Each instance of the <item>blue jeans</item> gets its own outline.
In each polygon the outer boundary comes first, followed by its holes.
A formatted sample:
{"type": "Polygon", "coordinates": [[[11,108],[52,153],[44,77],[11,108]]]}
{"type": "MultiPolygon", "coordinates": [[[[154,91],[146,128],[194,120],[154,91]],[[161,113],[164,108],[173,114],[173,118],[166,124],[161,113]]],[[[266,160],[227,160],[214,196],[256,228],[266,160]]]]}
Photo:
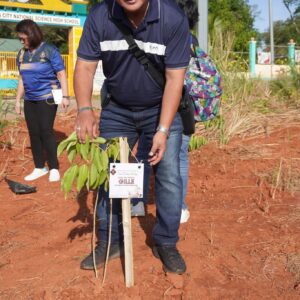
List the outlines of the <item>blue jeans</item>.
{"type": "MultiPolygon", "coordinates": [[[[182,123],[179,114],[176,114],[170,129],[170,136],[167,142],[167,148],[163,158],[154,168],[155,184],[156,220],[152,236],[156,245],[176,245],[178,238],[178,230],[180,225],[182,184],[179,171],[179,157],[180,147],[182,140],[182,123]]],[[[150,152],[153,137],[156,131],[160,115],[160,107],[154,107],[139,111],[132,111],[118,105],[111,101],[101,112],[100,125],[100,135],[105,138],[111,138],[123,136],[128,138],[129,147],[132,149],[140,135],[144,135],[145,143],[147,146],[146,152],[150,152]]],[[[98,239],[104,242],[108,241],[109,215],[109,204],[108,193],[101,189],[99,192],[99,203],[97,209],[97,215],[99,220],[98,239]]],[[[113,199],[112,228],[112,244],[123,243],[123,235],[121,209],[121,201],[118,199],[113,199]]]]}
{"type": "MultiPolygon", "coordinates": [[[[179,154],[180,162],[180,174],[182,182],[182,209],[187,209],[186,198],[188,179],[189,164],[188,153],[188,149],[189,145],[190,137],[189,135],[184,135],[183,133],[182,138],[182,143],[180,149],[180,156],[179,154]]],[[[148,193],[150,182],[150,176],[151,168],[147,160],[149,151],[147,153],[147,149],[146,141],[142,135],[138,143],[138,147],[136,156],[138,160],[144,162],[144,195],[142,199],[138,199],[136,198],[132,199],[133,205],[136,205],[139,201],[143,201],[146,206],[148,198],[148,193]]]]}
{"type": "Polygon", "coordinates": [[[187,209],[186,198],[187,190],[188,178],[189,166],[188,149],[190,140],[190,136],[188,135],[184,135],[183,133],[182,138],[182,144],[180,150],[180,173],[182,181],[183,188],[182,191],[182,209],[187,209]]]}

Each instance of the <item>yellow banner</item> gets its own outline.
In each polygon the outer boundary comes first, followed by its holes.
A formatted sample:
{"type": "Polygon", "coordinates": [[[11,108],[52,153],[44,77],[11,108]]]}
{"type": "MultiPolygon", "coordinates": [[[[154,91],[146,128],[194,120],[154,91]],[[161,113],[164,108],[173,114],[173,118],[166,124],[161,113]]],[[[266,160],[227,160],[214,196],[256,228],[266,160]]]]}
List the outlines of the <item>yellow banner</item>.
{"type": "MultiPolygon", "coordinates": [[[[39,10],[53,11],[60,12],[66,12],[71,13],[72,11],[72,5],[68,4],[62,0],[17,0],[11,1],[5,0],[7,1],[0,1],[0,6],[11,7],[30,9],[39,10]]],[[[80,1],[74,1],[74,3],[80,3],[82,2],[80,1]]],[[[83,4],[85,2],[83,1],[82,1],[83,4]]]]}

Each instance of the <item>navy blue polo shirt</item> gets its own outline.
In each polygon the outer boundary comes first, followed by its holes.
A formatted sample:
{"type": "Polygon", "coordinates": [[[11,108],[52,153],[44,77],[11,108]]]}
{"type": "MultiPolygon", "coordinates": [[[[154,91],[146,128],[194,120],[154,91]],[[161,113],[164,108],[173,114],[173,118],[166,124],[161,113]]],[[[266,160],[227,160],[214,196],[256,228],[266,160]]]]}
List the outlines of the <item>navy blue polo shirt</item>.
{"type": "Polygon", "coordinates": [[[143,67],[128,50],[128,45],[122,34],[116,26],[112,19],[116,21],[120,21],[131,29],[134,38],[140,48],[144,50],[151,61],[163,72],[165,68],[172,69],[185,68],[189,65],[190,51],[189,40],[190,36],[188,22],[184,14],[177,5],[174,0],[149,0],[149,6],[148,11],[143,21],[137,29],[133,28],[126,15],[122,7],[114,0],[107,0],[93,7],[87,18],[77,53],[79,59],[90,61],[95,61],[102,60],[104,74],[107,79],[108,88],[114,100],[124,106],[131,107],[145,108],[161,103],[163,91],[143,67]]]}
{"type": "Polygon", "coordinates": [[[24,100],[38,101],[43,100],[53,99],[52,89],[60,88],[60,83],[57,77],[57,72],[64,70],[65,68],[63,60],[57,48],[54,45],[43,42],[32,55],[28,49],[21,49],[17,56],[17,63],[20,74],[22,77],[24,89],[24,100]]]}

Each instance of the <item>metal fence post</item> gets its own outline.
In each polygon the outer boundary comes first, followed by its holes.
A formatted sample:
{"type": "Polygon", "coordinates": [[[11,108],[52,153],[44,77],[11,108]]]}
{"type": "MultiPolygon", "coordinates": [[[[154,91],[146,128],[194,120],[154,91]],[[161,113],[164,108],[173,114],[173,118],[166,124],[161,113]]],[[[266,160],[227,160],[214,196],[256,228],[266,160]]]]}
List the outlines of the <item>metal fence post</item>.
{"type": "Polygon", "coordinates": [[[288,57],[290,66],[292,69],[295,65],[295,43],[293,39],[292,38],[288,44],[288,57]]]}
{"type": "Polygon", "coordinates": [[[255,73],[256,55],[256,42],[254,38],[252,37],[249,44],[249,59],[250,75],[253,79],[254,78],[256,74],[255,73]]]}

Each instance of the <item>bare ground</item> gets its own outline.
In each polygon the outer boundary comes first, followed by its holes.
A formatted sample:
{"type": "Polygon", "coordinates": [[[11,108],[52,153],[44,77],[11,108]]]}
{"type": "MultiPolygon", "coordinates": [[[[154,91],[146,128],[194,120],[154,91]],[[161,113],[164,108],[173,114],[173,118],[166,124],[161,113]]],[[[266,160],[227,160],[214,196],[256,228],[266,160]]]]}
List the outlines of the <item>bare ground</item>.
{"type": "MultiPolygon", "coordinates": [[[[46,176],[33,183],[37,186],[37,193],[25,195],[14,195],[2,178],[0,184],[0,299],[157,299],[300,299],[300,122],[279,127],[268,135],[232,140],[228,145],[220,147],[213,142],[190,154],[191,163],[187,201],[191,212],[191,217],[188,223],[181,226],[178,246],[187,262],[187,273],[183,275],[168,275],[163,272],[160,261],[154,258],[151,252],[151,232],[155,219],[155,205],[152,196],[146,218],[132,218],[132,228],[134,251],[135,286],[129,289],[125,288],[124,271],[124,262],[119,259],[109,262],[105,286],[101,286],[102,272],[97,280],[93,272],[80,270],[79,265],[81,260],[91,249],[92,218],[94,193],[81,193],[78,197],[74,191],[66,201],[58,183],[49,183],[46,176]]],[[[22,182],[24,176],[33,168],[26,126],[21,122],[9,125],[0,139],[0,175],[22,182]]],[[[74,114],[57,118],[55,126],[58,142],[73,130],[74,114]]],[[[64,157],[60,162],[62,172],[69,166],[64,157]]]]}

